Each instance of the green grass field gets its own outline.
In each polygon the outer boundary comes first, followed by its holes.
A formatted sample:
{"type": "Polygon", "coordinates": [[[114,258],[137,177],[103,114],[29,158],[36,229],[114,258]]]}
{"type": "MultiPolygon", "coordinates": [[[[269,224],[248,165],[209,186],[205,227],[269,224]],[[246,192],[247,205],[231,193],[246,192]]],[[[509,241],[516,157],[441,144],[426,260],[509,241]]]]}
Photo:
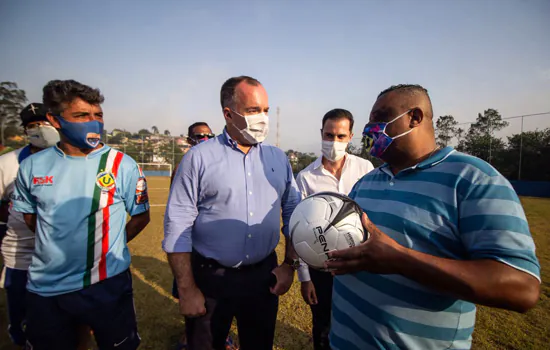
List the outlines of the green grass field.
{"type": "MultiPolygon", "coordinates": [[[[163,236],[163,216],[168,194],[168,178],[148,178],[151,203],[152,222],[130,245],[132,256],[132,270],[134,278],[135,301],[138,317],[139,329],[142,339],[141,349],[169,350],[174,348],[183,328],[183,320],[179,315],[177,301],[171,297],[172,276],[164,253],[160,247],[163,236]]],[[[537,307],[524,315],[506,311],[479,307],[476,328],[474,335],[474,349],[541,349],[550,347],[550,276],[547,271],[550,267],[550,200],[531,198],[523,198],[522,200],[537,247],[537,254],[542,266],[542,290],[540,300],[537,307]]],[[[311,318],[309,308],[302,300],[299,289],[299,284],[296,280],[288,294],[281,296],[275,340],[276,349],[313,349],[310,338],[311,326],[311,318]]],[[[6,332],[6,307],[4,294],[0,292],[0,350],[16,349],[10,345],[6,332]]],[[[277,250],[281,259],[283,252],[282,241],[277,250]]]]}

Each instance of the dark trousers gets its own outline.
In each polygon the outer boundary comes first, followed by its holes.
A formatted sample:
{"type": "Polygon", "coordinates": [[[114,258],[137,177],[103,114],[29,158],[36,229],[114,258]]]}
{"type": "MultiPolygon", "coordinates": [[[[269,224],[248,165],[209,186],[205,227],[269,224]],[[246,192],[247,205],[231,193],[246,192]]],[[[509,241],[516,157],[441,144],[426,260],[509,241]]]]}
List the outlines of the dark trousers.
{"type": "Polygon", "coordinates": [[[109,278],[78,291],[55,296],[45,297],[31,292],[27,292],[27,350],[73,350],[77,348],[77,325],[89,325],[100,350],[136,350],[140,344],[133,301],[133,295],[131,275],[129,270],[119,274],[109,278]]]}
{"type": "Polygon", "coordinates": [[[20,270],[4,267],[0,272],[3,276],[0,276],[0,282],[3,282],[0,287],[5,289],[7,300],[9,327],[8,325],[8,332],[14,344],[21,346],[25,344],[24,326],[26,310],[26,296],[27,270],[20,270]]]}
{"type": "Polygon", "coordinates": [[[278,297],[270,293],[269,288],[272,283],[272,271],[277,265],[276,253],[273,253],[261,262],[250,267],[246,266],[240,269],[226,268],[211,260],[203,258],[197,254],[192,254],[192,263],[195,282],[204,295],[206,302],[206,315],[196,318],[185,318],[188,344],[188,350],[213,350],[223,349],[234,317],[237,321],[240,349],[245,350],[272,350],[278,307],[278,297]]]}
{"type": "Polygon", "coordinates": [[[333,278],[331,274],[310,268],[309,270],[311,279],[315,288],[318,302],[317,305],[311,305],[313,329],[312,328],[314,346],[314,350],[325,350],[330,349],[329,336],[331,320],[332,292],[333,282],[333,278]]]}

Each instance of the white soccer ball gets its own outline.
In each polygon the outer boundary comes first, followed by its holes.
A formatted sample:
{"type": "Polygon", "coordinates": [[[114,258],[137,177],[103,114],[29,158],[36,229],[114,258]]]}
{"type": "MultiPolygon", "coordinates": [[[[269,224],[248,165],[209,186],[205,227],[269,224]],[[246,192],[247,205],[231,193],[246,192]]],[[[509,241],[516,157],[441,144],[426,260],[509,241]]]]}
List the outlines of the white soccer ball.
{"type": "Polygon", "coordinates": [[[362,210],[355,202],[348,197],[334,192],[320,192],[306,198],[297,205],[290,219],[289,225],[291,241],[299,257],[312,268],[323,269],[324,262],[328,259],[328,252],[335,250],[341,250],[356,246],[368,239],[368,233],[363,228],[361,221],[362,210]]]}

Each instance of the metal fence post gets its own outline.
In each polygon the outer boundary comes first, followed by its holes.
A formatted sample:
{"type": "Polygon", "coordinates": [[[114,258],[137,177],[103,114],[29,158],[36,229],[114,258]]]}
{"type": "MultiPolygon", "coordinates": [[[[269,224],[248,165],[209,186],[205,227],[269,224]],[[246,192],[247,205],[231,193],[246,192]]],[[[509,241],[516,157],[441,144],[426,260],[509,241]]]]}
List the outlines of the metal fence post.
{"type": "Polygon", "coordinates": [[[491,128],[491,120],[489,117],[489,164],[491,164],[491,159],[493,155],[493,131],[491,128]]]}
{"type": "Polygon", "coordinates": [[[518,178],[518,180],[521,180],[521,176],[522,160],[522,156],[523,140],[523,136],[524,120],[524,116],[522,116],[521,119],[521,127],[520,140],[519,159],[518,178]]]}

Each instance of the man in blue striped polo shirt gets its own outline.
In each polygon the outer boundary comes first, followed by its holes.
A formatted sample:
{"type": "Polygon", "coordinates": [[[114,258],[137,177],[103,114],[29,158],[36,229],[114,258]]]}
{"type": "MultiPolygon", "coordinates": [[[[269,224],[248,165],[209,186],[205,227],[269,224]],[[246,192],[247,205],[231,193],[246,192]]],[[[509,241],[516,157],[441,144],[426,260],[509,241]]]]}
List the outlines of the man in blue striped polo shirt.
{"type": "Polygon", "coordinates": [[[477,304],[524,312],[536,305],[540,291],[540,266],[535,255],[535,248],[521,203],[507,180],[491,166],[478,158],[457,152],[450,147],[439,149],[435,142],[431,101],[425,89],[417,85],[397,85],[385,90],[378,96],[364,131],[365,143],[371,154],[384,160],[386,164],[364,176],[354,187],[350,195],[364,210],[363,224],[370,233],[369,241],[357,247],[330,253],[332,260],[326,264],[337,277],[334,282],[332,326],[330,340],[333,349],[470,349],[477,304]]]}

